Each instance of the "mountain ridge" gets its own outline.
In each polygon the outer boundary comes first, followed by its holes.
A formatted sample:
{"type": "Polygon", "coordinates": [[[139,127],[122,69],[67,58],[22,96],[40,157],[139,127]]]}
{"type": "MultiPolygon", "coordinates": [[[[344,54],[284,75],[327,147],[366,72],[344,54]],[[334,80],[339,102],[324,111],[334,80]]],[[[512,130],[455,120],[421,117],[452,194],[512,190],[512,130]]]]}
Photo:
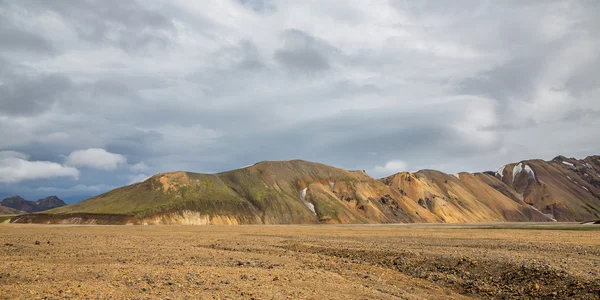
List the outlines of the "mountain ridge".
{"type": "Polygon", "coordinates": [[[7,209],[1,209],[0,214],[9,214],[28,213],[39,212],[59,207],[67,205],[67,204],[56,196],[51,196],[34,201],[27,200],[17,195],[8,197],[0,201],[0,206],[7,209]]]}
{"type": "Polygon", "coordinates": [[[243,168],[212,174],[179,171],[159,173],[141,182],[119,188],[75,204],[48,210],[43,218],[32,215],[15,220],[25,222],[103,222],[95,218],[86,218],[85,214],[124,216],[122,222],[138,224],[252,224],[377,223],[452,222],[555,221],[579,221],[600,218],[600,170],[600,156],[589,156],[582,160],[558,156],[551,161],[527,160],[508,164],[494,172],[447,174],[434,170],[422,170],[415,172],[402,172],[380,179],[374,179],[363,171],[351,171],[319,163],[297,159],[286,161],[262,161],[243,168]],[[68,221],[60,216],[68,216],[68,221]]]}

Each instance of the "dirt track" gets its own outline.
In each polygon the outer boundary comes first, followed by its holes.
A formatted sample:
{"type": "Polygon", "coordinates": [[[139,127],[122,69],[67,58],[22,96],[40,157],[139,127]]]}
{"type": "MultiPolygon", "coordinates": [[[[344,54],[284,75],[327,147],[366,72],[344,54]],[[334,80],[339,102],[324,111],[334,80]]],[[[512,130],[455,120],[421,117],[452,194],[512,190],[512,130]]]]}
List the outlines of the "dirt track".
{"type": "Polygon", "coordinates": [[[600,231],[450,228],[442,226],[68,226],[0,224],[0,299],[36,298],[155,298],[282,299],[289,298],[326,299],[372,299],[551,298],[600,299],[600,231]]]}

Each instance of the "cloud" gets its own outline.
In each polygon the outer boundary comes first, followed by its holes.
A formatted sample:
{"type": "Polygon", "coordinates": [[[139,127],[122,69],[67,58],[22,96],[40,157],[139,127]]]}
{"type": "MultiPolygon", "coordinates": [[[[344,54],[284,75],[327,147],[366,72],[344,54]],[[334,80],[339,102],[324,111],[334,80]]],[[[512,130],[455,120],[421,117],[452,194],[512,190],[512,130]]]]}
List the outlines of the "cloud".
{"type": "Polygon", "coordinates": [[[402,172],[408,171],[408,167],[407,163],[401,160],[391,160],[387,162],[382,166],[378,165],[373,168],[373,172],[371,173],[386,176],[392,175],[397,173],[402,172]]]}
{"type": "Polygon", "coordinates": [[[148,169],[148,167],[144,162],[141,162],[134,164],[129,167],[133,172],[140,172],[148,169]]]}
{"type": "Polygon", "coordinates": [[[63,197],[79,196],[83,195],[96,194],[112,189],[117,188],[117,186],[112,186],[103,184],[91,185],[77,184],[77,185],[66,187],[65,188],[49,186],[41,186],[30,189],[25,189],[20,192],[25,195],[33,193],[35,194],[48,195],[60,195],[63,197]]]}
{"type": "Polygon", "coordinates": [[[240,3],[258,13],[273,13],[276,9],[276,7],[272,0],[238,0],[240,3]]]}
{"type": "Polygon", "coordinates": [[[46,161],[29,161],[29,158],[26,154],[13,151],[0,151],[0,183],[16,183],[27,180],[54,178],[57,177],[71,177],[78,180],[79,172],[76,168],[63,166],[57,163],[46,161]]]}
{"type": "Polygon", "coordinates": [[[145,181],[147,179],[151,177],[145,174],[138,174],[134,175],[130,175],[129,177],[129,181],[128,184],[132,184],[145,181]]]}
{"type": "Polygon", "coordinates": [[[322,71],[326,70],[330,68],[330,64],[327,57],[327,52],[332,50],[330,46],[305,32],[295,29],[288,29],[283,34],[283,47],[275,51],[274,56],[275,60],[283,65],[293,71],[309,72],[322,71]]]}
{"type": "Polygon", "coordinates": [[[0,99],[0,115],[29,115],[43,112],[51,107],[65,91],[69,89],[71,84],[70,80],[64,76],[55,74],[42,75],[31,78],[18,76],[12,77],[0,86],[0,94],[3,95],[0,99]]]}
{"type": "Polygon", "coordinates": [[[108,152],[106,150],[99,148],[91,148],[91,149],[72,151],[65,159],[65,164],[71,166],[92,168],[102,170],[115,170],[127,164],[127,160],[126,157],[122,155],[108,152]]]}
{"type": "MultiPolygon", "coordinates": [[[[129,183],[132,176],[177,170],[212,172],[228,170],[260,161],[302,158],[350,169],[380,170],[374,176],[391,175],[385,164],[400,158],[413,169],[434,168],[447,172],[494,170],[507,163],[532,158],[550,159],[559,154],[580,158],[599,151],[596,128],[600,127],[600,73],[600,20],[596,15],[600,1],[441,1],[309,1],[223,0],[217,5],[204,1],[67,1],[24,0],[3,2],[0,16],[0,96],[0,148],[30,155],[33,160],[61,164],[68,162],[59,156],[99,148],[99,158],[82,158],[78,185],[114,187],[129,183]]],[[[0,186],[0,194],[34,190],[38,186],[72,189],[69,179],[30,180],[0,186]]]]}

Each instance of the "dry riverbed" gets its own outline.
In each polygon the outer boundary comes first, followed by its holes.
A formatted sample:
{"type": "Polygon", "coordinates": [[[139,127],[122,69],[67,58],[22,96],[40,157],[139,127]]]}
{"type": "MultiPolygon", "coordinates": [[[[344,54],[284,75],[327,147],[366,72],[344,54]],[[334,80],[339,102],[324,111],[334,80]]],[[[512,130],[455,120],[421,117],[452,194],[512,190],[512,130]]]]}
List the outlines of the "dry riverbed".
{"type": "Polygon", "coordinates": [[[573,225],[541,228],[524,225],[499,227],[422,225],[340,226],[77,226],[0,224],[0,299],[114,298],[118,299],[397,299],[529,298],[566,299],[600,299],[600,231],[573,225]]]}

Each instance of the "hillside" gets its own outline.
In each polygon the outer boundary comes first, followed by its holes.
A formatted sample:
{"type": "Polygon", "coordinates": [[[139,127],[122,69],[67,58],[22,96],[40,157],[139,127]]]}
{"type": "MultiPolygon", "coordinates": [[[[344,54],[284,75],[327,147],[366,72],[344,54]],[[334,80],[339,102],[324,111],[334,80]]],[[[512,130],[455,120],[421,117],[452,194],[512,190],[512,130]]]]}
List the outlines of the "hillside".
{"type": "Polygon", "coordinates": [[[529,204],[561,221],[579,221],[600,218],[600,156],[591,156],[581,160],[559,156],[548,162],[540,160],[532,160],[506,165],[497,172],[496,176],[515,193],[517,198],[529,204]]]}
{"type": "Polygon", "coordinates": [[[52,196],[42,199],[36,201],[32,201],[26,200],[19,196],[13,196],[3,199],[0,203],[0,214],[11,214],[28,213],[39,212],[55,208],[61,207],[67,204],[56,196],[52,196]]]}
{"type": "Polygon", "coordinates": [[[600,166],[600,161],[597,155],[580,161],[558,157],[549,162],[534,160],[510,164],[496,172],[450,175],[438,171],[424,170],[413,173],[399,173],[380,180],[372,178],[362,171],[350,171],[318,163],[299,160],[287,161],[266,161],[244,168],[216,174],[201,174],[182,171],[158,174],[142,182],[119,188],[76,204],[53,209],[40,214],[29,215],[14,219],[15,222],[69,223],[166,224],[302,224],[325,223],[339,224],[358,223],[473,222],[532,221],[581,221],[600,218],[600,166]]]}
{"type": "Polygon", "coordinates": [[[1,205],[0,206],[0,215],[11,215],[27,213],[27,212],[22,211],[18,210],[8,207],[1,205]]]}
{"type": "Polygon", "coordinates": [[[492,176],[485,174],[476,174],[462,173],[455,176],[431,170],[426,170],[413,173],[400,173],[384,179],[382,181],[415,201],[445,222],[481,222],[522,221],[549,221],[553,220],[524,202],[504,194],[499,190],[506,189],[502,182],[492,176]]]}
{"type": "Polygon", "coordinates": [[[143,182],[120,188],[76,204],[48,211],[53,214],[81,213],[114,214],[137,218],[141,223],[228,224],[279,224],[302,223],[382,223],[405,222],[436,222],[441,220],[412,201],[406,201],[400,194],[381,182],[370,177],[363,172],[349,171],[317,163],[296,160],[276,162],[262,162],[246,168],[217,174],[202,174],[186,172],[160,173],[143,182]]]}

